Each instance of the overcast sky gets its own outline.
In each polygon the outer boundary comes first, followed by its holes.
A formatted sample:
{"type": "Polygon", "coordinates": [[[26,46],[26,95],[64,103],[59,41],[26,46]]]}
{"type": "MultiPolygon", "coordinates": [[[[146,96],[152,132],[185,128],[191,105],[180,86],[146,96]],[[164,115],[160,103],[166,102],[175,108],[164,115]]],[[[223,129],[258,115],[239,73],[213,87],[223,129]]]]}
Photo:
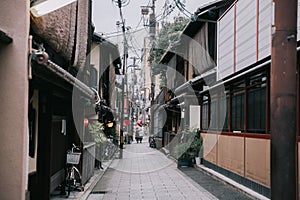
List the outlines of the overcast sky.
{"type": "MultiPolygon", "coordinates": [[[[121,21],[119,9],[111,0],[93,0],[93,22],[96,28],[96,32],[103,34],[103,38],[107,38],[115,43],[119,44],[123,39],[121,28],[117,28],[116,23],[117,21],[121,21]],[[119,31],[119,34],[115,33],[119,31]]],[[[142,48],[143,44],[143,39],[147,34],[147,29],[143,26],[143,22],[141,12],[141,6],[146,6],[152,4],[152,0],[122,0],[125,1],[129,1],[128,5],[122,8],[123,14],[125,21],[125,26],[131,29],[127,31],[129,39],[129,45],[138,51],[142,48]],[[129,33],[132,32],[132,34],[129,33]]],[[[197,8],[214,0],[181,0],[185,7],[190,13],[194,13],[197,9],[197,8]]],[[[167,1],[168,5],[175,5],[174,0],[156,0],[155,4],[156,8],[155,10],[157,19],[161,22],[161,15],[164,11],[163,7],[167,1]]],[[[172,20],[174,16],[180,15],[183,16],[185,15],[181,12],[176,7],[169,16],[164,18],[164,20],[172,20]]],[[[188,12],[185,13],[188,14],[188,12]]]]}

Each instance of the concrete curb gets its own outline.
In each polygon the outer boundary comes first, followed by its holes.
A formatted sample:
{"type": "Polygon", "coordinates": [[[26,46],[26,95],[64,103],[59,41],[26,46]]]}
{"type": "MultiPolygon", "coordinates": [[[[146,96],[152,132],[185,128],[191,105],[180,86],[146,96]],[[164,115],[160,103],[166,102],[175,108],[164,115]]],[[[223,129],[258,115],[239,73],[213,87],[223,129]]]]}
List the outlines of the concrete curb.
{"type": "Polygon", "coordinates": [[[194,167],[199,170],[200,170],[209,175],[224,182],[229,185],[230,185],[247,194],[257,199],[262,200],[270,200],[270,199],[252,190],[245,186],[240,184],[233,180],[215,171],[200,164],[195,164],[194,167]]]}
{"type": "Polygon", "coordinates": [[[110,166],[114,159],[113,159],[109,161],[107,167],[106,167],[102,170],[101,170],[92,177],[91,178],[85,186],[85,190],[82,195],[77,196],[77,198],[75,199],[85,200],[87,199],[94,188],[99,181],[103,176],[106,171],[110,166]]]}

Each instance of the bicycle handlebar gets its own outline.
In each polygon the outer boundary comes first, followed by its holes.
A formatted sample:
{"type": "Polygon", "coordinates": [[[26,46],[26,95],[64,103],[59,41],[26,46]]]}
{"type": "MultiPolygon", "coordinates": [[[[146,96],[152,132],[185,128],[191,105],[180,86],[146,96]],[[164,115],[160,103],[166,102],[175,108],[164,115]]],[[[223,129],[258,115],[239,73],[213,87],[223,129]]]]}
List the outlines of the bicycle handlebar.
{"type": "Polygon", "coordinates": [[[73,144],[72,151],[73,153],[74,151],[74,149],[80,151],[80,150],[79,146],[76,146],[73,142],[72,146],[73,144]]]}

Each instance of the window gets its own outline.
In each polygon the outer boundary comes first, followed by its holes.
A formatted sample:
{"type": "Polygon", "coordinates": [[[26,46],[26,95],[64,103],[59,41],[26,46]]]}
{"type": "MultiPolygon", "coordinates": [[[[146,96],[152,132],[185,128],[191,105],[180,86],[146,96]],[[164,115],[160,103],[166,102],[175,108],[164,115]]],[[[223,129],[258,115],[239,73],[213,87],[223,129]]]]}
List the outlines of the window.
{"type": "Polygon", "coordinates": [[[209,121],[208,123],[209,106],[209,100],[208,95],[204,95],[202,101],[203,99],[201,112],[201,120],[202,118],[201,122],[202,128],[204,130],[208,130],[208,125],[209,121]]]}
{"type": "Polygon", "coordinates": [[[228,112],[229,106],[228,108],[229,96],[229,90],[227,90],[226,92],[225,90],[225,95],[221,95],[221,96],[219,100],[219,126],[219,130],[225,131],[229,131],[228,128],[228,112]]]}
{"type": "Polygon", "coordinates": [[[98,79],[97,81],[98,77],[98,73],[97,75],[98,72],[96,68],[92,66],[90,68],[90,86],[94,88],[98,88],[98,79]]]}
{"type": "Polygon", "coordinates": [[[213,97],[210,103],[210,120],[209,129],[213,130],[217,130],[218,126],[217,128],[217,110],[218,100],[216,95],[215,97],[213,97]]]}
{"type": "Polygon", "coordinates": [[[176,87],[177,87],[183,84],[184,82],[185,84],[185,73],[184,75],[185,70],[184,65],[185,67],[185,62],[183,58],[181,56],[177,55],[176,72],[176,78],[175,83],[176,81],[176,87]]]}
{"type": "Polygon", "coordinates": [[[232,96],[232,101],[231,118],[231,126],[233,131],[237,130],[238,131],[242,131],[244,128],[244,93],[242,92],[238,93],[234,93],[232,96]]]}
{"type": "Polygon", "coordinates": [[[225,91],[215,90],[217,91],[210,91],[202,96],[201,113],[201,126],[203,130],[209,130],[207,129],[232,132],[263,133],[267,133],[267,116],[268,118],[267,108],[268,104],[267,100],[269,73],[266,69],[257,73],[248,75],[232,83],[225,86],[225,91]]]}
{"type": "Polygon", "coordinates": [[[244,129],[244,96],[245,86],[244,82],[240,82],[239,84],[233,85],[232,90],[231,110],[231,127],[232,131],[243,131],[244,129]]]}
{"type": "Polygon", "coordinates": [[[248,108],[247,117],[247,130],[248,132],[261,133],[265,133],[266,125],[266,81],[267,79],[265,75],[261,74],[259,76],[255,76],[251,77],[248,84],[247,95],[248,99],[247,104],[248,108]]]}

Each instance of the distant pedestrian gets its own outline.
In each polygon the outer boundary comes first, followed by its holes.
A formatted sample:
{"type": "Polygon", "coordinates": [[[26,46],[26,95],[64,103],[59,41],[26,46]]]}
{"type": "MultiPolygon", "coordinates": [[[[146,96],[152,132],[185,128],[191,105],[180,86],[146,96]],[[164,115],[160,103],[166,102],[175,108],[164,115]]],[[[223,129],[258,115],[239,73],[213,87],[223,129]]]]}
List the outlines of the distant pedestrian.
{"type": "Polygon", "coordinates": [[[137,123],[136,130],[136,134],[135,138],[138,144],[139,142],[142,143],[142,141],[144,134],[144,130],[142,124],[142,120],[138,120],[137,123]]]}

